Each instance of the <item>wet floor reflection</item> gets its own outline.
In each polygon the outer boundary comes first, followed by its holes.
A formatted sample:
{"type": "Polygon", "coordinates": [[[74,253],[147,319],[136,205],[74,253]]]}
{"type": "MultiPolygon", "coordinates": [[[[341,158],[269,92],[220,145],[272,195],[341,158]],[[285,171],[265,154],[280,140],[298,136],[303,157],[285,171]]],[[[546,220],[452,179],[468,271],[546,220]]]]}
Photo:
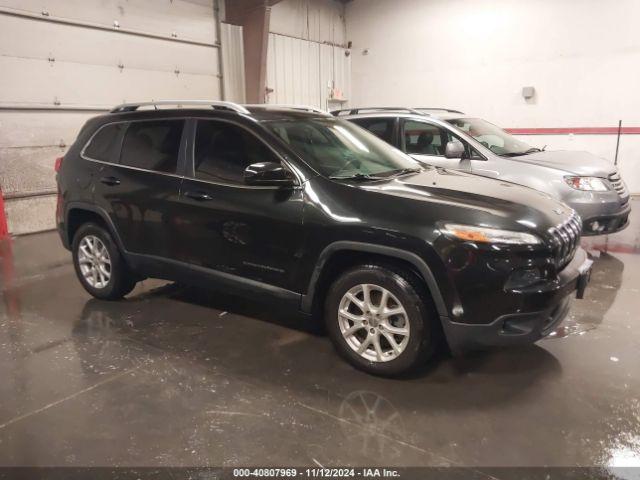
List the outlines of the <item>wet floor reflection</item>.
{"type": "Polygon", "coordinates": [[[341,428],[351,450],[358,451],[366,457],[378,458],[382,457],[391,458],[402,456],[403,446],[397,442],[406,440],[406,431],[401,414],[395,406],[383,396],[367,390],[357,390],[350,393],[341,401],[338,411],[339,418],[343,420],[341,428]]]}
{"type": "MultiPolygon", "coordinates": [[[[142,425],[154,416],[201,417],[197,431],[191,431],[190,445],[203,445],[211,435],[242,434],[238,421],[259,429],[282,428],[306,431],[318,422],[326,428],[329,421],[332,443],[314,442],[315,434],[310,436],[307,454],[324,464],[335,462],[337,447],[349,452],[345,459],[358,458],[362,461],[402,465],[410,458],[419,464],[449,465],[457,462],[455,453],[431,454],[432,445],[449,437],[445,446],[456,450],[455,428],[449,432],[448,423],[460,415],[472,417],[465,424],[479,442],[478,433],[492,431],[492,418],[474,413],[529,400],[540,386],[561,374],[560,364],[553,355],[536,345],[520,349],[501,349],[455,358],[444,356],[420,375],[404,380],[387,380],[363,375],[349,367],[336,357],[326,339],[281,328],[274,332],[268,320],[255,320],[230,314],[220,317],[220,309],[202,309],[208,320],[169,320],[161,315],[140,317],[141,304],[175,295],[183,301],[188,296],[183,288],[171,285],[147,292],[126,302],[88,301],[73,328],[74,341],[85,372],[91,374],[143,362],[143,368],[135,375],[145,377],[142,390],[130,389],[129,393],[142,402],[152,398],[164,406],[154,408],[153,415],[135,419],[136,411],[118,413],[130,426],[142,425]],[[244,349],[236,356],[233,339],[244,337],[244,349]],[[253,323],[253,328],[245,330],[245,322],[253,323]],[[267,393],[246,395],[246,391],[267,393]]],[[[289,446],[284,452],[277,448],[269,454],[287,455],[289,446]]],[[[115,408],[121,398],[117,396],[110,408],[115,408]]],[[[199,307],[190,314],[198,315],[199,307]]]]}
{"type": "MultiPolygon", "coordinates": [[[[89,375],[141,365],[134,375],[136,387],[127,382],[126,397],[136,401],[123,412],[121,391],[102,407],[135,430],[147,430],[161,436],[168,425],[149,427],[157,418],[174,417],[195,426],[179,430],[191,456],[202,461],[211,458],[205,447],[221,436],[250,444],[272,458],[286,459],[295,454],[327,465],[353,461],[401,465],[406,463],[440,465],[534,462],[561,464],[563,458],[589,459],[602,465],[630,462],[638,447],[634,443],[640,423],[627,399],[630,391],[640,391],[637,376],[631,377],[626,390],[612,394],[617,410],[599,392],[589,393],[589,380],[566,383],[566,357],[562,363],[551,350],[535,345],[514,349],[494,349],[458,357],[443,355],[417,376],[400,380],[381,379],[361,374],[339,360],[325,338],[288,326],[296,318],[252,305],[233,309],[234,300],[209,292],[166,283],[144,289],[125,302],[87,301],[72,328],[73,341],[84,372],[89,375]],[[506,438],[513,444],[497,453],[496,446],[506,438]],[[151,402],[154,408],[141,414],[139,405],[151,402]],[[268,442],[274,436],[286,435],[290,441],[268,442]],[[526,438],[520,437],[523,430],[530,432],[526,438]],[[572,449],[573,444],[582,445],[579,451],[572,449]]],[[[598,267],[608,282],[621,281],[620,261],[606,257],[598,267]]],[[[615,303],[605,287],[598,299],[601,310],[589,312],[593,323],[601,322],[615,303]]],[[[171,462],[177,457],[149,447],[138,452],[161,462],[171,462]]]]}
{"type": "Polygon", "coordinates": [[[579,301],[574,301],[568,316],[562,324],[553,332],[549,335],[548,339],[564,338],[570,335],[583,335],[590,330],[597,328],[602,322],[615,301],[621,287],[624,268],[624,263],[613,254],[596,251],[592,251],[591,256],[594,261],[591,280],[585,298],[579,301]]]}

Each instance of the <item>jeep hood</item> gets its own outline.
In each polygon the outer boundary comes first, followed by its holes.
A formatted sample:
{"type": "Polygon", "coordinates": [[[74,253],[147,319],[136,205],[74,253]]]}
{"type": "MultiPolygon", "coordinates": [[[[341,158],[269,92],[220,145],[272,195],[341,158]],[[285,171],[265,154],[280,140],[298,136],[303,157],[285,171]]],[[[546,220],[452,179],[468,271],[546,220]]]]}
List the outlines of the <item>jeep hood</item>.
{"type": "Polygon", "coordinates": [[[529,228],[540,227],[545,230],[567,220],[573,212],[571,208],[542,192],[512,183],[457,171],[439,168],[429,168],[422,172],[380,182],[362,183],[356,185],[362,189],[371,192],[402,197],[430,204],[430,209],[440,208],[444,215],[451,220],[455,210],[473,210],[474,221],[478,224],[513,227],[514,222],[529,228]]]}
{"type": "Polygon", "coordinates": [[[544,151],[511,158],[515,162],[525,163],[533,165],[538,165],[563,171],[569,174],[584,176],[589,176],[606,177],[615,170],[614,165],[606,160],[584,151],[544,151]]]}

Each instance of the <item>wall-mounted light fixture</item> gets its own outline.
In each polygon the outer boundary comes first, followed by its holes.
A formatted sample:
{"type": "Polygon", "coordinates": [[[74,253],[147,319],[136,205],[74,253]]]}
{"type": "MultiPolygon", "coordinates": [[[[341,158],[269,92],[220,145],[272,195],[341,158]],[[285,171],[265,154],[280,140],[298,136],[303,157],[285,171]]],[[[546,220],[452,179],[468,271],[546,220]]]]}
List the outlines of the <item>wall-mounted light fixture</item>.
{"type": "Polygon", "coordinates": [[[535,87],[531,86],[527,86],[522,88],[522,95],[525,100],[529,100],[533,98],[535,95],[535,87]]]}

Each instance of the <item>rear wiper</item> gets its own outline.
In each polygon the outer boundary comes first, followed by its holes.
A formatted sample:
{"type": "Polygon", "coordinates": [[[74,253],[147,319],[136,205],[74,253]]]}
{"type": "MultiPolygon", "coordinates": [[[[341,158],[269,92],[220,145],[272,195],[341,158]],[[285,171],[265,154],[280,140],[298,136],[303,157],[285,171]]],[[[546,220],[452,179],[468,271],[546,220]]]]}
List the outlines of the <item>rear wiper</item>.
{"type": "Polygon", "coordinates": [[[355,180],[359,181],[376,180],[381,180],[385,179],[384,177],[374,176],[367,174],[357,173],[353,175],[339,176],[331,176],[328,178],[335,180],[355,180]]]}

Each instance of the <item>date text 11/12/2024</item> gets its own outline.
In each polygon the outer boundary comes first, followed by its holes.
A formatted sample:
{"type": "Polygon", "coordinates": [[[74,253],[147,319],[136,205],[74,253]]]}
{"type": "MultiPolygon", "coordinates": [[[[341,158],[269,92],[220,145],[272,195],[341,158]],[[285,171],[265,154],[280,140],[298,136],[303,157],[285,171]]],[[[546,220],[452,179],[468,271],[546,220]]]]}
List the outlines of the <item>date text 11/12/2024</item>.
{"type": "Polygon", "coordinates": [[[400,474],[398,470],[385,468],[307,468],[303,469],[289,468],[240,468],[233,470],[233,478],[240,478],[325,478],[399,478],[400,474]]]}

